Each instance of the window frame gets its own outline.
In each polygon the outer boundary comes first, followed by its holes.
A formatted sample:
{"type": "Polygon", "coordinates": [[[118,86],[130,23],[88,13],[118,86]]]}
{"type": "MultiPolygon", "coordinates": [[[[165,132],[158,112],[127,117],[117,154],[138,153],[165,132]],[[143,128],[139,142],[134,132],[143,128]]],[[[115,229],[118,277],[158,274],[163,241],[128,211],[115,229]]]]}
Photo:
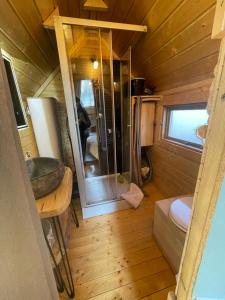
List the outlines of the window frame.
{"type": "Polygon", "coordinates": [[[184,147],[194,149],[200,151],[202,151],[203,147],[203,145],[198,144],[194,143],[181,139],[177,139],[170,136],[169,135],[169,127],[170,121],[171,111],[178,110],[191,110],[202,109],[206,109],[208,103],[204,102],[198,102],[200,103],[195,103],[168,105],[164,106],[163,121],[163,138],[165,141],[180,145],[184,147]]]}
{"type": "MultiPolygon", "coordinates": [[[[5,50],[1,49],[0,50],[0,51],[2,55],[3,60],[7,60],[9,62],[13,77],[13,78],[15,85],[19,100],[20,104],[20,105],[25,122],[25,124],[23,125],[17,125],[17,129],[20,130],[25,129],[29,127],[28,125],[28,121],[26,112],[24,106],[22,97],[20,92],[19,85],[17,79],[16,74],[12,61],[11,57],[5,50]]],[[[11,96],[11,91],[10,89],[10,93],[12,101],[13,103],[12,94],[11,96]]],[[[7,79],[8,81],[8,77],[7,75],[7,79]]]]}

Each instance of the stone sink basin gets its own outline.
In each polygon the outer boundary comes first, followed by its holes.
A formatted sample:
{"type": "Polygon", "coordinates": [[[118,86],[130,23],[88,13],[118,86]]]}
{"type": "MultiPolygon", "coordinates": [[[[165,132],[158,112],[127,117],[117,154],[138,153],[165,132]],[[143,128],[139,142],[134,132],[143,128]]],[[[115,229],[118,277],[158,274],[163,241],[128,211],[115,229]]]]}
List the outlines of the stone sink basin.
{"type": "Polygon", "coordinates": [[[43,157],[37,157],[39,158],[35,158],[28,160],[26,160],[26,164],[28,172],[29,177],[31,182],[33,191],[34,193],[35,199],[38,199],[50,193],[58,187],[63,178],[65,169],[63,163],[59,160],[53,158],[43,157]]]}

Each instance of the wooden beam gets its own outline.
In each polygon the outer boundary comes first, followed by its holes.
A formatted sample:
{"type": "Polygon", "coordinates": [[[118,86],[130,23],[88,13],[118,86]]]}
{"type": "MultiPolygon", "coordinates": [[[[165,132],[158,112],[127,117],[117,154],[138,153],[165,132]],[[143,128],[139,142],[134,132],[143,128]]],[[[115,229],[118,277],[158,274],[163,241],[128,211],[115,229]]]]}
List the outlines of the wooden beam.
{"type": "Polygon", "coordinates": [[[48,77],[35,93],[34,96],[35,97],[39,97],[46,88],[55,77],[56,76],[59,71],[60,73],[60,69],[59,64],[54,70],[48,77]]]}
{"type": "Polygon", "coordinates": [[[44,27],[48,29],[55,29],[54,26],[54,20],[58,19],[60,23],[71,25],[85,26],[99,28],[104,28],[120,30],[132,31],[141,32],[147,32],[147,26],[143,25],[138,25],[121,23],[111,22],[102,21],[85,19],[78,18],[64,17],[60,16],[56,13],[58,13],[57,7],[49,18],[43,23],[44,27]]]}
{"type": "Polygon", "coordinates": [[[47,29],[54,29],[54,18],[55,16],[59,16],[59,10],[58,6],[57,6],[47,19],[43,22],[43,26],[47,29]]]}
{"type": "Polygon", "coordinates": [[[147,32],[147,26],[130,24],[120,23],[103,21],[93,20],[76,18],[64,17],[54,17],[54,19],[56,18],[60,18],[61,22],[65,24],[73,25],[86,26],[91,27],[104,28],[120,30],[134,31],[141,32],[147,32]]]}
{"type": "Polygon", "coordinates": [[[218,63],[216,69],[216,74],[210,94],[210,110],[209,122],[205,145],[204,146],[200,168],[197,181],[193,203],[193,209],[191,223],[190,227],[188,231],[181,264],[181,268],[179,273],[178,284],[176,292],[177,296],[177,300],[185,300],[192,299],[192,293],[194,289],[196,279],[212,222],[220,191],[224,176],[225,154],[225,121],[224,117],[225,111],[225,103],[221,98],[225,91],[225,58],[225,37],[221,43],[220,53],[218,63]]]}

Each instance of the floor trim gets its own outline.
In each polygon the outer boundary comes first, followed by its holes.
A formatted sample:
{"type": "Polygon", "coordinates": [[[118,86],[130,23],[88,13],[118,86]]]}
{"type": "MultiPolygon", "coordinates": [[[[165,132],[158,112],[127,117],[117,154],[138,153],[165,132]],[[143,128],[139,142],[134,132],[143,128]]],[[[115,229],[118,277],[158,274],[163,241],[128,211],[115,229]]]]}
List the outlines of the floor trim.
{"type": "Polygon", "coordinates": [[[119,200],[117,201],[112,201],[108,203],[101,204],[88,207],[82,208],[83,218],[85,219],[101,215],[112,213],[117,211],[127,209],[132,207],[124,200],[119,200]]]}

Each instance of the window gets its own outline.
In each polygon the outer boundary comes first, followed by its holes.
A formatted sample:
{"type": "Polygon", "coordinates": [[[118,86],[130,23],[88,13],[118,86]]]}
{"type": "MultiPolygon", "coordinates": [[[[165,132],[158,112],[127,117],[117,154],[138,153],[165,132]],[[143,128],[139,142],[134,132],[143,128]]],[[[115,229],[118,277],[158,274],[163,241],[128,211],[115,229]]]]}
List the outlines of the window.
{"type": "Polygon", "coordinates": [[[164,137],[166,139],[171,141],[176,142],[189,146],[202,149],[203,140],[196,136],[196,130],[199,126],[207,124],[208,116],[205,103],[198,103],[200,104],[185,105],[167,106],[165,112],[164,137]]]}
{"type": "Polygon", "coordinates": [[[81,90],[80,95],[81,105],[84,107],[94,107],[95,105],[94,99],[93,88],[92,81],[90,80],[81,80],[81,90]]]}
{"type": "Polygon", "coordinates": [[[21,97],[14,70],[10,60],[8,57],[3,56],[4,63],[8,80],[11,96],[13,103],[14,111],[16,119],[17,124],[17,128],[20,129],[26,127],[27,127],[27,125],[21,97]]]}

